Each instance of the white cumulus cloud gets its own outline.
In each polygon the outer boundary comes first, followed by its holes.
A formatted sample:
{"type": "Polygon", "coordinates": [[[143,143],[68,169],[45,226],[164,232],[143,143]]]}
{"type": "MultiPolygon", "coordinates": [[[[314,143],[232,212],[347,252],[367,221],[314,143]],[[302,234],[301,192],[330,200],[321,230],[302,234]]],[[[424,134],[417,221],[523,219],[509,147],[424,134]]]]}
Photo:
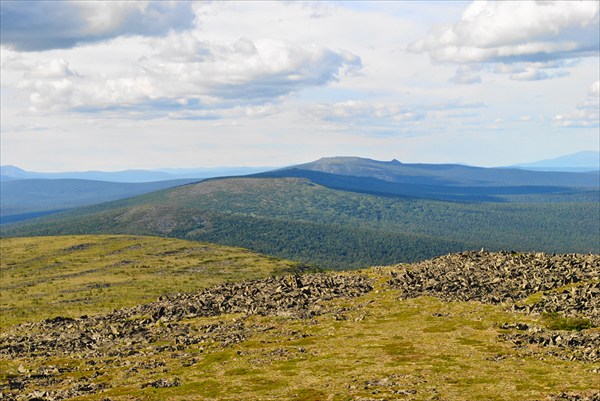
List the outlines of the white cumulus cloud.
{"type": "Polygon", "coordinates": [[[589,88],[587,96],[584,101],[576,105],[577,110],[569,113],[559,114],[554,117],[553,121],[557,126],[569,128],[583,128],[596,127],[600,126],[600,81],[595,81],[589,88]]]}
{"type": "MultiPolygon", "coordinates": [[[[534,80],[555,78],[566,75],[562,71],[556,72],[543,71],[544,68],[556,68],[552,63],[556,60],[593,56],[597,56],[600,44],[599,7],[600,3],[593,1],[475,1],[466,8],[460,20],[451,26],[432,30],[427,36],[409,45],[407,50],[417,53],[428,53],[432,61],[462,64],[485,63],[530,63],[517,72],[511,72],[510,78],[514,80],[534,80]]],[[[458,70],[454,80],[459,83],[476,82],[476,78],[461,75],[458,70]]]]}
{"type": "Polygon", "coordinates": [[[375,122],[380,124],[384,122],[393,123],[422,120],[425,116],[425,112],[414,110],[413,108],[402,105],[390,103],[370,102],[349,100],[344,102],[315,104],[307,108],[306,112],[315,117],[329,121],[336,121],[351,122],[355,124],[365,123],[370,124],[375,122]]]}
{"type": "Polygon", "coordinates": [[[45,62],[36,62],[24,75],[18,86],[20,90],[27,92],[32,108],[36,110],[127,108],[152,105],[155,109],[168,108],[226,108],[236,104],[257,104],[266,103],[305,87],[323,86],[335,81],[345,74],[353,74],[361,68],[361,61],[358,56],[343,50],[333,50],[312,44],[294,44],[279,40],[265,39],[252,41],[243,37],[233,43],[209,42],[200,41],[191,35],[173,34],[166,38],[153,40],[154,52],[143,57],[133,68],[111,75],[93,71],[86,74],[78,74],[64,59],[55,59],[45,62]]]}
{"type": "Polygon", "coordinates": [[[192,28],[195,20],[192,2],[176,1],[59,1],[30,0],[26,1],[2,0],[0,6],[2,44],[19,51],[38,51],[70,48],[83,43],[96,42],[126,35],[160,36],[173,30],[177,31],[192,28]]]}

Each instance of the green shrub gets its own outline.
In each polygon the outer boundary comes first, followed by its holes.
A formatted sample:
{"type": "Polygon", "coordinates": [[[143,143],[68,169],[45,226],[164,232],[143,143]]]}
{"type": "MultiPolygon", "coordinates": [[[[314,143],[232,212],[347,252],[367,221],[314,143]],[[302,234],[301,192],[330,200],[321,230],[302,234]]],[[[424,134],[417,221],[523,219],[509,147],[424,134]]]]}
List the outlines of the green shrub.
{"type": "Polygon", "coordinates": [[[561,330],[578,331],[590,328],[592,327],[592,323],[589,319],[577,317],[562,316],[556,312],[546,313],[543,316],[545,325],[548,329],[555,330],[561,330]]]}

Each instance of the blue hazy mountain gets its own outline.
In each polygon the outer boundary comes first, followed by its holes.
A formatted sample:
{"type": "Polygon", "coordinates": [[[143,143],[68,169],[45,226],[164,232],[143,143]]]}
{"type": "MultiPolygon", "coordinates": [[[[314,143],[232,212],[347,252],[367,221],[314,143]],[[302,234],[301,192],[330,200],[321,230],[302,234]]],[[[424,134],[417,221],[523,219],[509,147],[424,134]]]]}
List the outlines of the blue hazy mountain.
{"type": "Polygon", "coordinates": [[[77,179],[129,183],[150,182],[183,179],[198,178],[198,179],[225,176],[250,174],[268,170],[270,168],[254,167],[234,167],[212,168],[161,169],[151,170],[127,170],[110,172],[98,171],[68,172],[44,173],[27,171],[15,166],[6,165],[8,166],[0,166],[0,181],[11,181],[21,179],[77,179]]]}
{"type": "Polygon", "coordinates": [[[95,171],[73,172],[63,172],[49,173],[33,172],[27,171],[15,166],[0,166],[0,176],[2,181],[12,181],[22,179],[74,179],[119,182],[143,182],[162,181],[180,178],[164,172],[157,171],[141,170],[128,170],[111,172],[95,171]]]}
{"type": "Polygon", "coordinates": [[[387,161],[380,161],[356,157],[328,157],[309,163],[294,166],[276,171],[297,170],[305,170],[345,176],[366,177],[390,182],[406,184],[453,186],[513,186],[536,185],[579,187],[600,186],[597,172],[582,173],[564,172],[544,172],[505,168],[486,168],[455,164],[437,164],[403,163],[397,160],[387,161]]]}
{"type": "Polygon", "coordinates": [[[24,220],[76,207],[95,204],[134,196],[174,187],[196,181],[198,179],[186,179],[150,182],[146,183],[123,183],[74,179],[15,179],[0,182],[0,217],[2,223],[7,223],[24,220]]]}
{"type": "Polygon", "coordinates": [[[525,169],[543,171],[596,171],[600,170],[600,152],[596,151],[583,151],[550,159],[546,159],[534,162],[518,164],[511,166],[525,169]]]}
{"type": "Polygon", "coordinates": [[[129,170],[110,172],[95,171],[50,173],[30,172],[15,166],[0,166],[0,214],[2,224],[25,220],[77,207],[126,198],[201,180],[206,178],[250,174],[269,169],[267,168],[237,167],[215,168],[201,168],[146,170],[129,170]]]}
{"type": "Polygon", "coordinates": [[[388,196],[453,201],[480,202],[503,202],[510,201],[531,202],[598,201],[600,182],[600,172],[553,172],[535,171],[513,168],[484,168],[453,164],[409,164],[396,161],[380,161],[355,157],[331,157],[308,163],[254,175],[254,177],[273,178],[305,178],[317,184],[333,189],[388,196]]]}
{"type": "MultiPolygon", "coordinates": [[[[403,163],[397,160],[383,161],[354,157],[330,157],[307,163],[251,175],[262,178],[302,178],[331,189],[378,195],[406,198],[473,202],[599,202],[600,172],[533,171],[515,168],[484,168],[453,164],[417,164],[403,163]]],[[[210,177],[243,175],[258,169],[249,168],[197,169],[171,169],[149,171],[135,170],[108,173],[100,172],[66,173],[33,173],[11,166],[4,166],[1,173],[6,179],[2,181],[1,214],[3,223],[13,222],[76,207],[120,199],[164,189],[210,177]],[[131,183],[115,182],[120,180],[139,181],[181,176],[195,177],[182,180],[171,180],[131,183]],[[64,176],[81,176],[112,179],[114,182],[60,178],[64,176]],[[24,179],[32,176],[50,178],[24,179]]]]}

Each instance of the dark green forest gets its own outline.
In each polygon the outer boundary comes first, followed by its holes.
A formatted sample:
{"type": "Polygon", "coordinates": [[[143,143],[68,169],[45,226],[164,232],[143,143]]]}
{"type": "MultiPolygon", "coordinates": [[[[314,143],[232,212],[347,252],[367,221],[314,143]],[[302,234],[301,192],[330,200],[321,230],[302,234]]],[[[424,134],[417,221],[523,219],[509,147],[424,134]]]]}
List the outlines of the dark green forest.
{"type": "Polygon", "coordinates": [[[460,202],[374,195],[329,189],[302,178],[232,178],[207,181],[44,217],[19,224],[5,225],[2,230],[3,236],[118,233],[156,235],[206,241],[249,248],[260,252],[326,268],[343,269],[421,260],[443,254],[471,249],[534,251],[564,253],[575,252],[579,253],[600,252],[600,215],[598,202],[460,202]]]}

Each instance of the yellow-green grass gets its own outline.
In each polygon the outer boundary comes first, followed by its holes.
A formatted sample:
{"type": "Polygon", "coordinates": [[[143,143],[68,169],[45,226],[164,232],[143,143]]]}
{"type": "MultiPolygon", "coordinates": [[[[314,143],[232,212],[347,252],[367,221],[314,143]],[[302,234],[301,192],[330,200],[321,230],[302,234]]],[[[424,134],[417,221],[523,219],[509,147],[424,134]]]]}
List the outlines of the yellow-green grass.
{"type": "MultiPolygon", "coordinates": [[[[531,326],[545,326],[544,317],[510,312],[506,305],[487,305],[476,302],[443,302],[433,297],[399,300],[399,290],[390,290],[386,284],[391,268],[378,268],[344,274],[367,274],[374,279],[377,289],[362,297],[322,302],[328,313],[309,319],[286,316],[244,316],[235,314],[189,319],[173,323],[201,328],[214,323],[229,324],[242,318],[247,331],[245,341],[225,346],[212,340],[178,348],[168,347],[162,352],[157,346],[177,346],[175,338],[160,338],[144,352],[118,358],[108,357],[85,359],[81,355],[0,357],[0,385],[45,371],[50,372],[51,383],[39,384],[41,391],[70,390],[85,382],[107,386],[102,391],[87,395],[83,392],[73,400],[271,400],[444,400],[449,401],[482,400],[542,400],[555,393],[600,391],[600,364],[563,360],[546,353],[553,348],[516,348],[499,336],[513,331],[499,328],[504,323],[525,323],[531,326]],[[178,380],[178,386],[166,388],[148,386],[159,379],[178,380]]],[[[294,268],[293,263],[265,257],[240,249],[151,237],[111,236],[85,236],[12,239],[2,239],[2,308],[4,331],[8,333],[18,330],[12,324],[55,316],[99,313],[152,300],[162,293],[188,291],[225,281],[260,277],[294,268]]],[[[36,389],[33,381],[27,388],[28,393],[36,389]]]]}
{"type": "MultiPolygon", "coordinates": [[[[168,351],[150,356],[139,355],[118,359],[111,358],[97,359],[94,364],[76,357],[26,358],[0,361],[0,370],[7,373],[0,381],[18,376],[19,366],[33,372],[40,366],[69,366],[71,371],[57,375],[57,384],[51,388],[72,388],[79,378],[88,377],[96,384],[107,383],[110,388],[100,393],[73,398],[77,400],[109,399],[113,401],[124,400],[406,400],[541,400],[554,393],[595,391],[599,389],[598,364],[562,360],[540,352],[533,355],[513,348],[510,343],[499,340],[498,335],[509,331],[498,328],[499,323],[525,322],[529,324],[540,324],[539,319],[507,312],[503,307],[463,302],[445,303],[430,297],[399,301],[397,290],[381,290],[353,300],[339,300],[327,303],[336,310],[307,321],[290,317],[250,316],[244,324],[254,332],[243,342],[223,347],[211,342],[196,344],[176,352],[168,351]],[[160,379],[175,380],[179,380],[179,387],[155,388],[146,385],[160,379]]],[[[192,319],[178,323],[199,326],[217,322],[228,323],[242,315],[224,315],[216,317],[192,319]]],[[[162,338],[161,345],[174,342],[162,338]]]]}
{"type": "Polygon", "coordinates": [[[0,280],[0,328],[27,321],[35,321],[59,315],[71,317],[109,312],[115,308],[128,307],[154,300],[163,293],[186,292],[229,281],[257,279],[295,269],[296,263],[265,256],[243,249],[182,240],[142,236],[74,236],[11,238],[0,239],[1,251],[0,280]]]}

